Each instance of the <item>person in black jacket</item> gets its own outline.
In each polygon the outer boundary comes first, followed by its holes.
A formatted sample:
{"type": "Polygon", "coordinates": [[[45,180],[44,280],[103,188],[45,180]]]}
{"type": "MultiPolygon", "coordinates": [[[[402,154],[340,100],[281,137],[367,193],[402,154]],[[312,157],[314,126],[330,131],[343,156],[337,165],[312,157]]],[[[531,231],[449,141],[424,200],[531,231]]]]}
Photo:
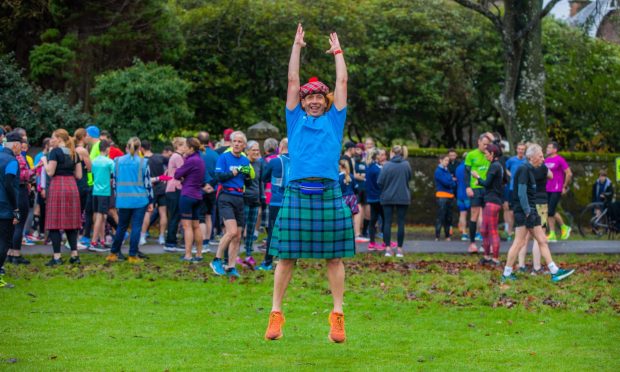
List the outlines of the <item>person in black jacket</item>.
{"type": "Polygon", "coordinates": [[[12,287],[12,285],[4,281],[3,277],[4,273],[3,265],[7,257],[8,250],[11,245],[14,231],[14,226],[27,217],[20,215],[18,205],[19,181],[19,167],[16,155],[20,153],[21,149],[22,138],[20,134],[16,132],[11,132],[6,135],[6,142],[3,147],[0,147],[0,178],[2,181],[0,184],[0,288],[5,287],[12,287]]]}
{"type": "MultiPolygon", "coordinates": [[[[606,170],[602,169],[599,172],[599,177],[593,185],[592,190],[592,202],[598,202],[607,205],[613,200],[613,195],[614,191],[612,182],[610,180],[607,176],[606,170]]],[[[601,213],[601,209],[597,208],[595,211],[597,215],[601,213]]]]}
{"type": "Polygon", "coordinates": [[[391,151],[391,159],[384,165],[377,181],[378,185],[382,189],[380,199],[381,204],[384,210],[383,239],[386,246],[385,257],[392,257],[393,253],[392,248],[397,247],[396,257],[400,258],[403,257],[404,228],[407,209],[411,201],[411,197],[408,183],[412,177],[412,171],[408,161],[406,160],[407,154],[407,149],[405,146],[395,145],[391,151]],[[391,228],[393,211],[397,211],[397,220],[398,228],[397,239],[398,245],[394,245],[391,241],[391,228]]]}
{"type": "Polygon", "coordinates": [[[484,196],[484,205],[481,232],[483,239],[484,257],[479,261],[483,264],[487,264],[500,265],[499,254],[500,240],[498,231],[499,213],[502,207],[505,179],[505,174],[504,169],[499,160],[501,150],[494,144],[489,144],[484,152],[486,157],[491,163],[486,175],[486,179],[482,179],[476,171],[472,171],[472,177],[476,178],[479,185],[483,185],[485,189],[484,196]],[[492,249],[492,258],[491,255],[491,247],[492,249]]]}

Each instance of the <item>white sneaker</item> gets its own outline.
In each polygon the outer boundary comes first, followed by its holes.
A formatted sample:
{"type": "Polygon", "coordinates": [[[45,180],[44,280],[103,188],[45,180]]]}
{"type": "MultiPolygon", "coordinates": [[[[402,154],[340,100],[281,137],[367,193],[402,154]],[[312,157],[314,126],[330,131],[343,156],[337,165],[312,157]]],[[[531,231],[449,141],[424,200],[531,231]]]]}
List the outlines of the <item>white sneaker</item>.
{"type": "Polygon", "coordinates": [[[165,237],[162,235],[160,235],[158,240],[158,244],[160,245],[164,245],[165,243],[165,237]]]}
{"type": "Polygon", "coordinates": [[[358,243],[366,243],[370,241],[370,239],[366,237],[359,235],[355,238],[355,242],[358,243]]]}
{"type": "Polygon", "coordinates": [[[147,242],[145,237],[143,236],[140,237],[139,245],[142,246],[146,245],[147,242]]]}
{"type": "Polygon", "coordinates": [[[402,258],[404,257],[403,252],[401,248],[398,248],[397,250],[396,257],[398,258],[402,258]]]}
{"type": "Polygon", "coordinates": [[[386,248],[385,257],[393,257],[393,253],[391,248],[386,248]]]}

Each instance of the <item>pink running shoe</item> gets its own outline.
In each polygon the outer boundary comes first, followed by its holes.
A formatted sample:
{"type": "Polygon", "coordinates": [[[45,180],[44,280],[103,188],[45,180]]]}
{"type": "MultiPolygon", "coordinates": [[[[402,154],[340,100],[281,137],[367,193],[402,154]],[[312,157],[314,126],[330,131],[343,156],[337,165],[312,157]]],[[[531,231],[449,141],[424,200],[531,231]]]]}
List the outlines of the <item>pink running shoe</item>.
{"type": "Polygon", "coordinates": [[[391,248],[397,248],[397,242],[391,242],[390,245],[391,248]]]}
{"type": "Polygon", "coordinates": [[[243,260],[243,265],[247,267],[252,270],[254,270],[255,265],[256,267],[256,262],[254,258],[251,256],[247,257],[243,260]]]}
{"type": "Polygon", "coordinates": [[[386,246],[385,243],[382,243],[379,245],[380,244],[376,244],[376,248],[375,246],[376,251],[382,252],[386,250],[386,246]]]}
{"type": "Polygon", "coordinates": [[[368,251],[376,251],[377,249],[377,244],[374,242],[370,242],[368,245],[368,251]]]}

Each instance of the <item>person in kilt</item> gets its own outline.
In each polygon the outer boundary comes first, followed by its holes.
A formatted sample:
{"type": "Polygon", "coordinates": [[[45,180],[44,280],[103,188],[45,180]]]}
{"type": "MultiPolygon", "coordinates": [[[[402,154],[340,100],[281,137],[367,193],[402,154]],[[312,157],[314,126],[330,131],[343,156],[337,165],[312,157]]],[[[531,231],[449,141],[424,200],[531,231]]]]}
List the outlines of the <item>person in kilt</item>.
{"type": "Polygon", "coordinates": [[[300,258],[327,259],[327,273],[334,304],[333,311],[329,314],[330,331],[328,336],[331,341],[340,343],[346,340],[343,309],[345,271],[342,258],[355,256],[355,246],[351,211],[344,203],[338,180],[338,166],[346,117],[347,95],[347,70],[342,50],[336,33],[331,33],[329,39],[331,47],[326,53],[334,55],[336,70],[336,83],[333,95],[329,94],[329,88],[314,77],[306,84],[300,87],[299,71],[301,50],[305,45],[303,27],[299,24],[292,49],[289,65],[286,111],[287,132],[291,165],[290,181],[285,192],[284,200],[274,227],[269,253],[280,258],[275,273],[272,310],[269,317],[269,323],[264,337],[270,341],[282,338],[282,328],[285,322],[281,307],[284,294],[291,279],[296,260],[300,258]]]}
{"type": "Polygon", "coordinates": [[[82,225],[80,202],[80,194],[78,188],[77,181],[83,177],[82,161],[75,150],[73,140],[65,129],[58,129],[52,133],[52,149],[47,158],[43,158],[46,173],[51,178],[47,200],[45,222],[45,227],[51,239],[54,253],[52,259],[45,265],[54,266],[62,264],[61,253],[61,230],[65,231],[71,250],[71,257],[69,263],[74,264],[80,264],[77,248],[77,241],[79,230],[82,225]]]}

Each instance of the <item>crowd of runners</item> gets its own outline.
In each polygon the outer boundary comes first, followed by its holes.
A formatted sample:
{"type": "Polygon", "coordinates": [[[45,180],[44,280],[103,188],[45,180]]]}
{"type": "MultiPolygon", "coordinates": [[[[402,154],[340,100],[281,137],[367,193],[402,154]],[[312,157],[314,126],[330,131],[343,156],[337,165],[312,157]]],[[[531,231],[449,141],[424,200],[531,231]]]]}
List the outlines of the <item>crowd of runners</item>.
{"type": "MultiPolygon", "coordinates": [[[[80,265],[80,251],[106,252],[105,261],[139,263],[148,258],[139,248],[153,238],[165,252],[182,252],[180,262],[199,263],[210,245],[218,246],[210,266],[215,274],[238,278],[238,264],[251,269],[272,270],[275,257],[279,258],[274,277],[273,305],[265,338],[272,340],[282,337],[283,316],[280,307],[297,258],[327,259],[327,273],[334,302],[329,339],[337,343],[345,340],[343,311],[344,267],[341,259],[355,255],[355,243],[368,244],[368,252],[378,251],[389,257],[402,258],[407,210],[411,202],[410,183],[413,175],[406,146],[396,145],[388,149],[378,148],[371,137],[363,143],[341,142],[346,118],[347,69],[336,33],[331,33],[329,54],[334,56],[337,83],[333,92],[315,77],[302,86],[299,77],[301,47],[305,46],[303,28],[299,24],[290,58],[286,108],[287,138],[250,142],[242,131],[227,129],[217,143],[204,130],[189,138],[176,137],[159,153],[154,153],[150,142],[134,137],[117,146],[108,132],[92,125],[69,134],[65,129],[57,129],[42,142],[43,149],[33,158],[29,155],[28,134],[21,128],[0,128],[0,285],[7,285],[2,279],[4,261],[17,266],[31,263],[22,255],[22,247],[40,242],[52,245],[53,254],[46,266],[63,265],[62,249],[70,250],[68,263],[80,265]],[[262,227],[268,236],[257,246],[265,254],[259,265],[252,255],[262,227]],[[398,229],[395,241],[391,234],[394,217],[398,229]],[[130,246],[126,257],[121,249],[127,240],[130,246]]],[[[471,254],[483,250],[482,265],[501,265],[499,254],[499,214],[503,212],[506,232],[512,243],[502,274],[502,281],[517,279],[512,268],[518,259],[518,271],[524,271],[528,240],[534,239],[532,275],[544,273],[541,256],[553,281],[560,281],[574,272],[560,268],[553,262],[547,241],[567,238],[572,231],[557,212],[559,202],[568,189],[572,174],[567,162],[558,154],[559,146],[554,141],[546,145],[546,159],[540,144],[518,143],[514,157],[505,156],[499,136],[488,132],[478,136],[478,146],[459,159],[454,149],[441,156],[434,175],[437,205],[435,239],[452,239],[452,216],[457,208],[460,239],[469,242],[468,250],[471,254]],[[482,240],[482,249],[475,241],[482,240]]],[[[593,187],[593,198],[611,198],[610,181],[602,174],[593,187]]]]}
{"type": "MultiPolygon", "coordinates": [[[[211,266],[216,274],[238,276],[236,265],[272,271],[274,257],[268,253],[271,234],[291,173],[287,137],[279,141],[271,137],[262,143],[247,140],[243,132],[226,129],[220,142],[213,142],[207,132],[200,132],[193,138],[175,138],[159,153],[153,153],[150,141],[131,138],[123,151],[112,141],[110,134],[93,125],[76,130],[72,136],[60,128],[42,142],[43,148],[33,159],[28,153],[28,137],[25,130],[17,128],[8,133],[0,128],[0,138],[4,142],[2,203],[13,201],[7,181],[14,172],[17,185],[16,205],[6,209],[2,222],[2,251],[7,253],[6,262],[17,265],[30,263],[21,253],[22,247],[41,243],[52,244],[53,255],[46,266],[63,265],[62,246],[70,251],[69,263],[80,264],[79,251],[109,252],[105,260],[138,263],[147,257],[139,249],[155,230],[154,238],[165,252],[183,252],[180,260],[188,263],[201,261],[210,244],[218,247],[211,266]],[[255,249],[265,252],[264,259],[258,265],[252,254],[255,249]],[[269,235],[255,247],[255,242],[263,229],[269,235]],[[129,243],[128,258],[120,250],[126,239],[129,243]]],[[[454,148],[441,156],[434,175],[437,205],[435,238],[452,239],[454,208],[458,209],[460,239],[469,242],[469,253],[483,252],[482,265],[499,265],[499,216],[502,211],[507,239],[513,240],[515,227],[523,226],[524,204],[517,175],[520,167],[528,165],[527,151],[538,145],[518,143],[514,157],[504,155],[497,135],[485,133],[479,137],[477,148],[463,154],[462,161],[454,148]],[[482,240],[482,248],[477,247],[476,240],[482,240]]],[[[409,185],[412,175],[406,147],[397,145],[388,150],[377,147],[370,136],[362,143],[346,142],[340,158],[338,179],[343,201],[352,214],[356,243],[368,243],[368,251],[382,252],[388,257],[403,257],[406,212],[411,200],[409,185]],[[397,238],[392,241],[391,230],[394,215],[397,227],[397,238]]],[[[530,169],[535,186],[534,207],[548,231],[546,241],[557,241],[556,226],[560,228],[560,239],[567,239],[572,231],[556,211],[559,202],[567,190],[572,174],[567,162],[559,155],[557,142],[547,144],[544,163],[530,169]]],[[[596,185],[601,191],[592,190],[594,197],[611,199],[609,181],[602,174],[596,185]]],[[[534,242],[532,275],[543,273],[539,245],[534,242]]],[[[525,273],[525,250],[520,250],[518,270],[525,273]]]]}

